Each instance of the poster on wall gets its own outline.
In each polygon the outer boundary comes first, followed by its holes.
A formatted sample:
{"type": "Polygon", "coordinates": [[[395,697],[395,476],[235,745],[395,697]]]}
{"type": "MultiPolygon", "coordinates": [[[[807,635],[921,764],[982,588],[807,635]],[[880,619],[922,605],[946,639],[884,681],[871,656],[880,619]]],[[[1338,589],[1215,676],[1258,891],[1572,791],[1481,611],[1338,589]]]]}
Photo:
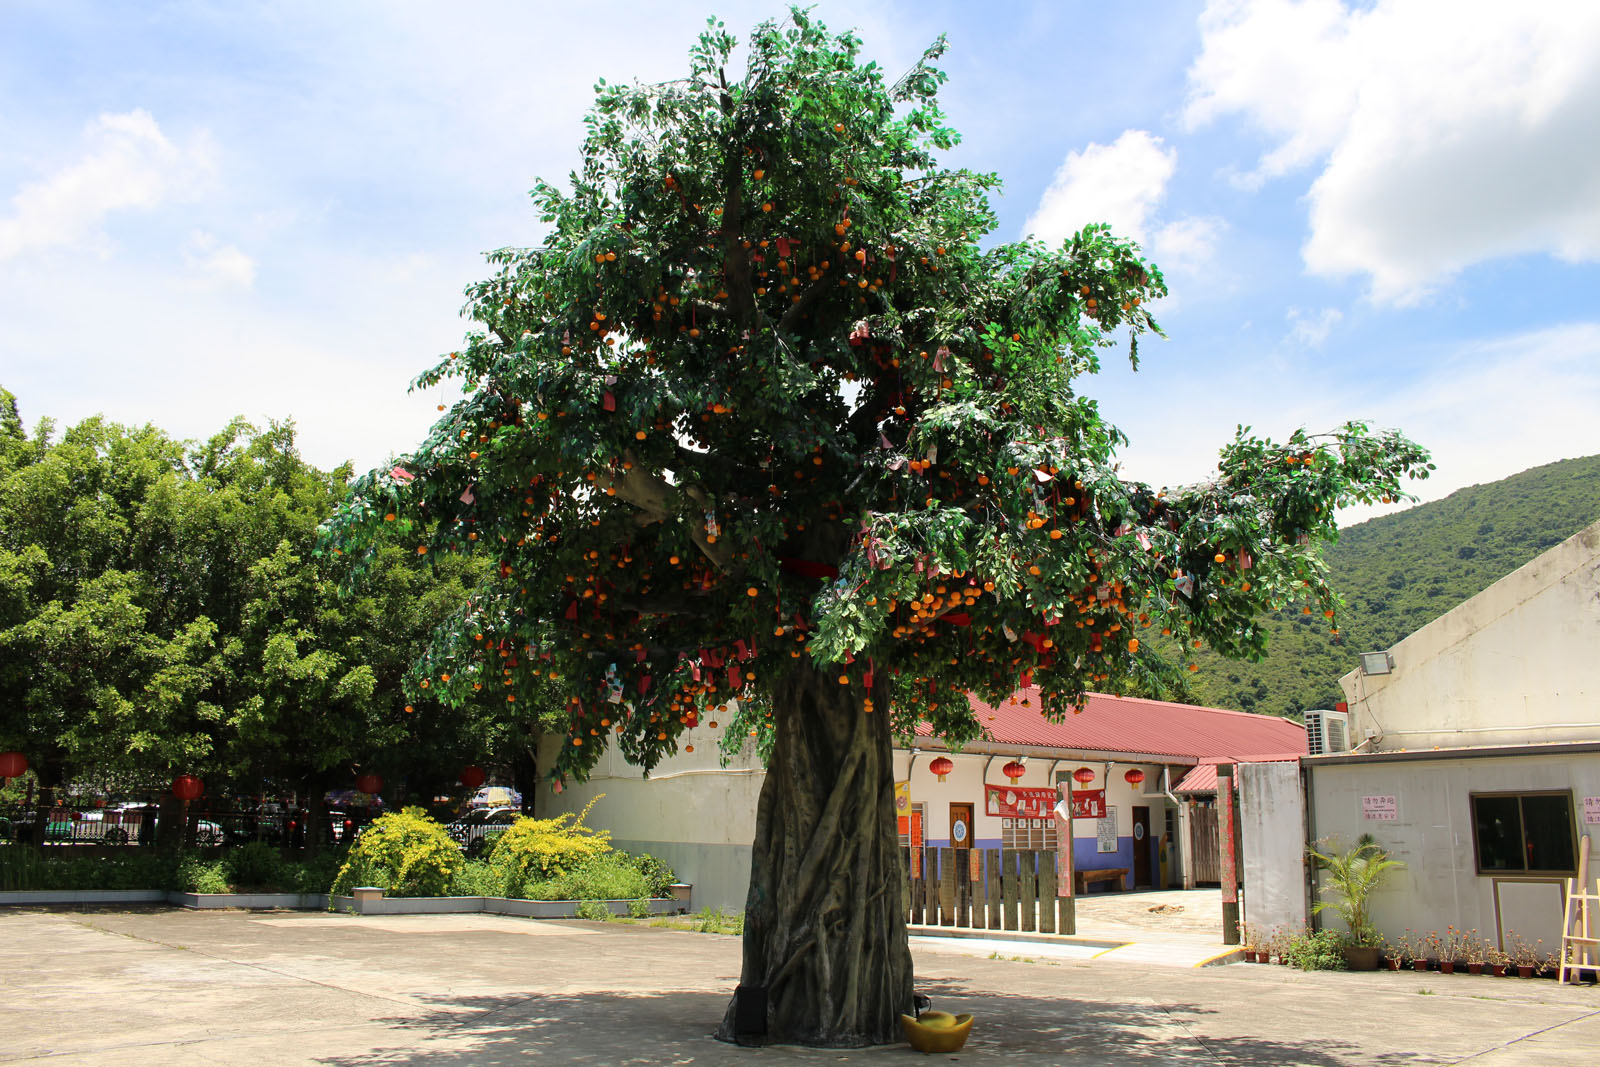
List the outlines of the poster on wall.
{"type": "Polygon", "coordinates": [[[909,781],[900,781],[894,783],[895,808],[898,815],[903,816],[908,814],[910,809],[910,798],[909,781]]]}
{"type": "Polygon", "coordinates": [[[1072,790],[1073,818],[1094,819],[1104,819],[1108,811],[1105,801],[1105,789],[1097,790],[1072,790]]]}
{"type": "Polygon", "coordinates": [[[1600,824],[1600,797],[1583,797],[1583,820],[1585,824],[1600,824]]]}
{"type": "Polygon", "coordinates": [[[1097,842],[1097,853],[1113,853],[1117,851],[1118,845],[1116,807],[1105,807],[1103,816],[1098,819],[1096,824],[1097,842]]]}
{"type": "Polygon", "coordinates": [[[1030,817],[1044,817],[1050,814],[1057,800],[1056,789],[1045,787],[1024,787],[988,784],[985,788],[986,804],[986,813],[991,816],[1030,817]]]}
{"type": "Polygon", "coordinates": [[[1362,796],[1362,803],[1363,818],[1369,821],[1397,821],[1398,817],[1397,796],[1362,796]]]}

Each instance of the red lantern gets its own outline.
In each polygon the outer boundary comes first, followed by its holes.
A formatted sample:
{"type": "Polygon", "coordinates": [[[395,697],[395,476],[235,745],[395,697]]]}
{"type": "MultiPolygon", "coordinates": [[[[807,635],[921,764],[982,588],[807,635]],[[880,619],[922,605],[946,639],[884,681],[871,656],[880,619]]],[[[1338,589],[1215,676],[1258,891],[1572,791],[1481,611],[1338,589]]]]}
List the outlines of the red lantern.
{"type": "Polygon", "coordinates": [[[1002,772],[1010,781],[1014,785],[1025,773],[1026,769],[1025,765],[1018,761],[1014,760],[1004,765],[1002,772]]]}
{"type": "Polygon", "coordinates": [[[373,772],[365,772],[355,779],[356,788],[362,793],[377,794],[381,792],[383,785],[383,780],[380,775],[373,772]]]}
{"type": "Polygon", "coordinates": [[[946,757],[941,756],[933,760],[929,765],[930,769],[937,777],[938,781],[944,782],[947,775],[953,771],[954,767],[953,761],[946,757]]]}
{"type": "Polygon", "coordinates": [[[28,761],[22,753],[14,751],[0,753],[0,778],[18,778],[28,770],[28,761]]]}
{"type": "Polygon", "coordinates": [[[1138,768],[1133,768],[1124,773],[1125,780],[1131,785],[1136,786],[1143,782],[1145,778],[1144,772],[1138,768]]]}
{"type": "Polygon", "coordinates": [[[478,766],[472,765],[466,767],[460,772],[459,781],[469,790],[475,791],[482,786],[486,778],[485,772],[478,766]]]}
{"type": "Polygon", "coordinates": [[[171,784],[171,791],[176,798],[185,801],[191,801],[199,798],[204,792],[205,787],[203,780],[196,776],[189,774],[183,774],[176,777],[171,784]]]}
{"type": "Polygon", "coordinates": [[[1092,782],[1095,777],[1095,773],[1093,769],[1088,767],[1081,767],[1072,773],[1074,780],[1080,784],[1086,785],[1092,782]]]}

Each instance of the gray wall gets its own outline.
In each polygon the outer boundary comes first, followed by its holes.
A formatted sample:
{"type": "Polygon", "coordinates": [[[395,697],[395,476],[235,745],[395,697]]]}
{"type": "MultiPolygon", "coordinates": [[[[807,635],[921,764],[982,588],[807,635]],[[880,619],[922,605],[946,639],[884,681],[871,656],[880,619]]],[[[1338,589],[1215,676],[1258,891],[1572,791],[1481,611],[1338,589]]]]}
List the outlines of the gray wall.
{"type": "Polygon", "coordinates": [[[648,853],[671,865],[679,881],[693,885],[691,909],[695,911],[708,907],[740,912],[745,909],[752,859],[752,846],[669,841],[629,840],[613,838],[612,845],[631,853],[648,853]]]}
{"type": "Polygon", "coordinates": [[[1407,867],[1392,875],[1372,900],[1372,913],[1380,931],[1392,938],[1408,929],[1443,932],[1449,924],[1498,940],[1509,926],[1530,938],[1544,938],[1546,950],[1559,946],[1563,894],[1560,879],[1478,875],[1476,867],[1470,799],[1472,793],[1571,790],[1576,834],[1590,833],[1590,878],[1600,873],[1600,827],[1582,824],[1584,796],[1600,796],[1600,754],[1555,754],[1531,748],[1525,756],[1428,759],[1383,758],[1374,762],[1326,763],[1313,757],[1305,762],[1310,772],[1311,831],[1319,840],[1337,835],[1347,846],[1367,831],[1407,867]],[[1396,796],[1398,819],[1389,822],[1363,818],[1364,796],[1396,796]]]}
{"type": "Polygon", "coordinates": [[[1264,934],[1280,925],[1296,931],[1307,921],[1306,874],[1304,859],[1304,806],[1298,762],[1276,762],[1268,763],[1239,763],[1236,768],[1240,798],[1240,826],[1244,882],[1243,919],[1264,934]]]}

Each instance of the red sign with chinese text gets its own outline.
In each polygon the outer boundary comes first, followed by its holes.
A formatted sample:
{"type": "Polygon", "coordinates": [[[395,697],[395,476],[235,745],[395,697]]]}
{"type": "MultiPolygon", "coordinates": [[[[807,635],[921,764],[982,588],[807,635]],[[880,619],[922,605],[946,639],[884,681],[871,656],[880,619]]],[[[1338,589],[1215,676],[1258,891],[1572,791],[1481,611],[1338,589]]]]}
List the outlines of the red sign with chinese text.
{"type": "Polygon", "coordinates": [[[1097,790],[1072,790],[1073,818],[1085,818],[1102,819],[1106,817],[1105,789],[1097,790]]]}
{"type": "Polygon", "coordinates": [[[1042,787],[1024,787],[988,784],[986,788],[986,813],[991,816],[1026,817],[1038,818],[1049,817],[1058,799],[1058,793],[1054,788],[1042,787]]]}

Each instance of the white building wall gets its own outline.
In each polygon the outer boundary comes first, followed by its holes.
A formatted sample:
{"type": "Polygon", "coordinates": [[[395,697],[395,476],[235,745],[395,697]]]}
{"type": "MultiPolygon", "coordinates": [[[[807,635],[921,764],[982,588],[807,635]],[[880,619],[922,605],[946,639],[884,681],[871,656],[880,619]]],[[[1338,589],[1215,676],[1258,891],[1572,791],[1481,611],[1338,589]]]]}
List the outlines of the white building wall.
{"type": "MultiPolygon", "coordinates": [[[[597,795],[604,794],[591,811],[588,824],[611,831],[614,845],[631,852],[648,852],[671,864],[680,880],[694,884],[693,906],[743,910],[747,894],[757,805],[765,773],[750,746],[724,769],[714,736],[705,727],[693,732],[694,753],[680,752],[664,760],[647,779],[610,746],[586,783],[568,783],[560,794],[541,783],[534,803],[539,818],[579,811],[597,795]]],[[[911,803],[926,805],[925,843],[941,847],[950,846],[950,803],[972,803],[976,847],[1000,848],[1001,817],[987,814],[983,785],[986,762],[990,784],[1009,785],[1001,770],[1011,757],[923,750],[896,749],[893,763],[897,782],[909,780],[911,803]],[[933,759],[949,754],[955,767],[942,784],[930,770],[933,759]]],[[[1113,764],[1108,787],[1104,763],[1034,758],[1028,759],[1018,786],[1052,788],[1051,767],[1066,775],[1081,766],[1090,766],[1098,776],[1087,788],[1107,788],[1107,805],[1116,808],[1119,848],[1115,854],[1096,853],[1096,820],[1076,819],[1073,834],[1080,867],[1131,867],[1133,805],[1150,806],[1152,839],[1159,841],[1164,830],[1165,799],[1159,796],[1160,765],[1142,764],[1146,779],[1137,790],[1123,779],[1123,773],[1135,764],[1113,764]]],[[[541,765],[550,765],[561,738],[547,738],[539,756],[541,765]]],[[[1159,856],[1152,852],[1152,880],[1161,879],[1159,856]]]]}
{"type": "MultiPolygon", "coordinates": [[[[605,794],[592,808],[587,824],[612,831],[613,845],[633,853],[648,852],[670,864],[681,881],[693,883],[692,907],[720,907],[741,912],[746,904],[758,797],[765,776],[750,746],[727,768],[721,767],[715,738],[704,728],[691,732],[708,736],[693,738],[695,753],[680,752],[663,760],[647,779],[612,746],[602,757],[586,783],[568,783],[559,795],[542,782],[534,804],[538,817],[581,811],[596,795],[605,794]]],[[[540,765],[549,765],[562,738],[547,738],[540,755],[540,765]]]]}
{"type": "Polygon", "coordinates": [[[1346,848],[1366,831],[1407,867],[1393,873],[1372,900],[1372,915],[1379,929],[1391,939],[1408,929],[1443,932],[1448,924],[1493,938],[1504,936],[1506,924],[1530,938],[1543,938],[1547,950],[1558,945],[1562,918],[1560,880],[1477,874],[1470,794],[1475,793],[1572,790],[1576,833],[1590,832],[1590,875],[1600,874],[1600,825],[1583,825],[1584,797],[1600,797],[1600,754],[1542,755],[1535,751],[1527,755],[1498,758],[1435,759],[1331,764],[1310,757],[1311,831],[1320,841],[1337,836],[1346,848]],[[1392,822],[1364,818],[1363,797],[1395,796],[1398,817],[1392,822]]]}
{"type": "Polygon", "coordinates": [[[1600,566],[1600,523],[1595,523],[1401,641],[1391,650],[1395,664],[1391,674],[1367,676],[1356,670],[1339,679],[1350,705],[1352,744],[1373,733],[1375,750],[1502,745],[1558,740],[1600,740],[1600,566]]]}

